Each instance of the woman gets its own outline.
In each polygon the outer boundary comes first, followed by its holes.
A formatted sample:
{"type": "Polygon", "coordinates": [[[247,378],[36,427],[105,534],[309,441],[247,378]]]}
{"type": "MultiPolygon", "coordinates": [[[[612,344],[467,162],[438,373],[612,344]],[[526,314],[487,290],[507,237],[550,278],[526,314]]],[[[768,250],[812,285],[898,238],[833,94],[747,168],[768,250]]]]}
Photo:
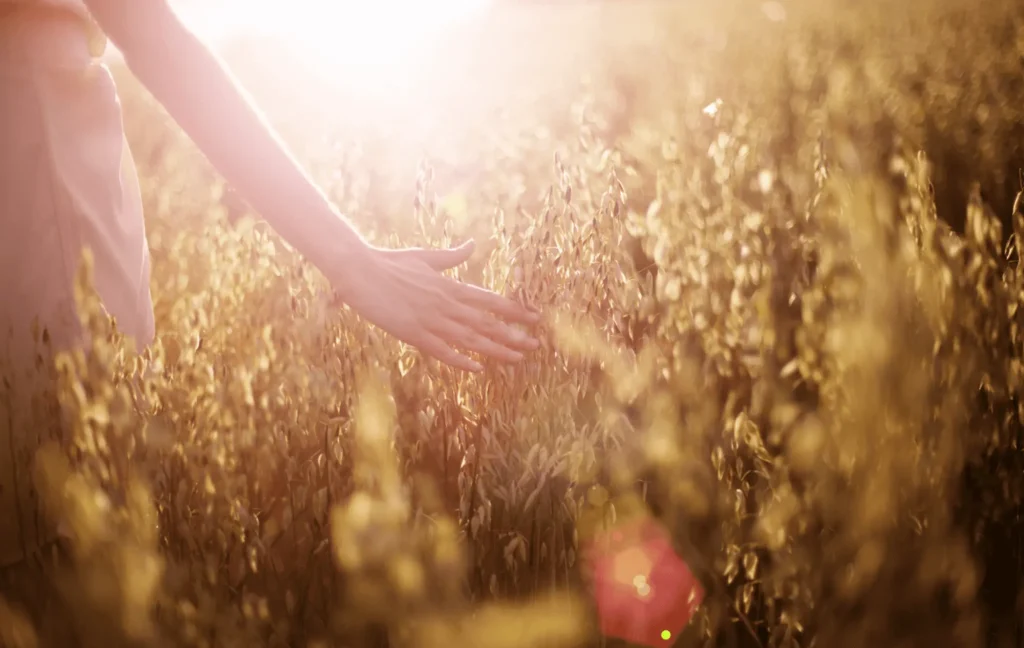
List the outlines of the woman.
{"type": "MultiPolygon", "coordinates": [[[[7,332],[0,354],[17,355],[31,338],[33,320],[44,324],[54,345],[65,347],[83,342],[75,314],[71,287],[84,247],[93,251],[95,287],[106,310],[116,318],[119,328],[143,347],[153,339],[155,327],[149,285],[150,265],[137,178],[123,134],[119,104],[110,74],[97,60],[108,36],[123,54],[127,65],[240,194],[287,240],[329,278],[341,299],[376,326],[448,364],[472,372],[482,367],[455,348],[515,362],[539,342],[502,322],[536,324],[539,315],[497,294],[447,278],[439,272],[465,262],[472,252],[472,243],[451,249],[384,250],[369,245],[311,182],[216,57],[179,20],[164,0],[0,0],[0,278],[0,331],[7,332]]],[[[0,478],[25,468],[30,444],[15,418],[0,416],[0,478]]],[[[39,540],[23,529],[19,534],[0,534],[0,567],[20,559],[39,540]]],[[[9,486],[0,491],[0,515],[24,505],[9,486]]]]}

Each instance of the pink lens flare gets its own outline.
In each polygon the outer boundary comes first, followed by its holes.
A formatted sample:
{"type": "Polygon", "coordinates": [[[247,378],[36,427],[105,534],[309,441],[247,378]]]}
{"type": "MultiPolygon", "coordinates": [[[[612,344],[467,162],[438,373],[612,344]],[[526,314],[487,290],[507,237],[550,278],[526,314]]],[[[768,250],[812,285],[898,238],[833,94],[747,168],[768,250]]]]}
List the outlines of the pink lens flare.
{"type": "Polygon", "coordinates": [[[670,646],[690,621],[704,598],[704,590],[687,565],[675,552],[668,532],[649,515],[598,533],[584,548],[586,566],[592,578],[600,628],[605,635],[652,647],[670,646]]]}

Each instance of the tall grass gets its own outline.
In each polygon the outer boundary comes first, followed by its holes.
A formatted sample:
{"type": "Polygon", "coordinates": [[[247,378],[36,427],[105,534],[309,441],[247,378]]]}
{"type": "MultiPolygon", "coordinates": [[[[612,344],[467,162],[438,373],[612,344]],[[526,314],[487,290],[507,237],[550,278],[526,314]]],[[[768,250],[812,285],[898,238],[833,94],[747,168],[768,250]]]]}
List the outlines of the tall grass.
{"type": "Polygon", "coordinates": [[[1024,11],[1010,1],[975,5],[918,1],[905,6],[723,3],[531,10],[487,26],[474,59],[456,43],[437,56],[444,66],[407,101],[436,107],[401,125],[363,113],[339,85],[331,103],[303,95],[300,68],[284,68],[293,85],[287,99],[265,65],[231,59],[335,200],[381,245],[445,244],[468,235],[490,240],[461,276],[542,307],[544,346],[521,364],[466,376],[418,356],[335,303],[323,279],[248,214],[142,92],[123,79],[127,125],[145,180],[159,340],[140,356],[125,345],[89,297],[87,264],[78,290],[94,342],[91,354],[61,355],[54,371],[59,413],[40,402],[38,414],[64,421],[65,444],[43,445],[35,486],[49,509],[64,514],[73,532],[74,569],[64,574],[67,619],[0,604],[0,637],[12,645],[53,624],[70,625],[95,645],[282,646],[572,646],[601,644],[579,552],[582,537],[636,509],[650,510],[666,527],[710,594],[679,644],[786,646],[1016,645],[1021,641],[1019,515],[1024,472],[1020,457],[1024,276],[1018,246],[1024,214],[1012,204],[1024,155],[1024,11]],[[516,18],[532,26],[533,43],[519,41],[516,18]]]}

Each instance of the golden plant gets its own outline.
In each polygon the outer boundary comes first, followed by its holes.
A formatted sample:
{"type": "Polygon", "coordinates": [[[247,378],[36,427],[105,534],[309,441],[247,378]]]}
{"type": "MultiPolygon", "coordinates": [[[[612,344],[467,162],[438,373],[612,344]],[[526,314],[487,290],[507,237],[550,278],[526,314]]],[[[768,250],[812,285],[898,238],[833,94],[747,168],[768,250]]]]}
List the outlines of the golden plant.
{"type": "Polygon", "coordinates": [[[955,0],[902,6],[737,2],[603,10],[619,29],[593,34],[551,18],[549,48],[517,53],[520,76],[432,97],[440,106],[460,106],[465,123],[435,122],[408,136],[436,155],[412,170],[413,145],[371,121],[360,140],[342,136],[343,117],[302,112],[316,101],[272,102],[279,89],[253,85],[336,202],[380,245],[446,244],[473,234],[487,243],[460,275],[543,309],[542,348],[515,367],[488,364],[481,375],[465,375],[428,360],[370,327],[335,302],[324,279],[250,215],[130,79],[121,79],[130,136],[143,169],[159,340],[141,354],[124,341],[90,295],[87,261],[78,288],[90,351],[57,355],[52,380],[59,409],[35,400],[41,427],[61,418],[62,443],[42,443],[34,493],[69,526],[73,568],[59,578],[67,610],[59,617],[0,600],[0,641],[35,646],[47,624],[70,624],[86,644],[146,646],[576,646],[609,643],[597,635],[579,547],[596,528],[639,510],[654,512],[709,593],[681,645],[976,645],[1021,636],[1018,576],[1022,556],[1001,537],[1017,538],[1024,472],[1020,456],[1024,278],[1018,246],[1024,227],[1014,163],[1022,158],[1024,14],[1015,2],[994,0],[981,12],[955,0]],[[579,87],[563,80],[586,72],[579,87]]]}

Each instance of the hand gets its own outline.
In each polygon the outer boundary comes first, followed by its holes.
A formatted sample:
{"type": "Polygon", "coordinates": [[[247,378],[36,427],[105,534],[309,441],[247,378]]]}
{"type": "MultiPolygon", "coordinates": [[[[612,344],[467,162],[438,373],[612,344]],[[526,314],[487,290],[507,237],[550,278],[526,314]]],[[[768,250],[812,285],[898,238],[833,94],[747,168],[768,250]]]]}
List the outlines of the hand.
{"type": "Polygon", "coordinates": [[[498,316],[511,323],[534,324],[540,321],[540,315],[496,293],[446,277],[439,272],[458,266],[468,260],[474,247],[471,241],[456,248],[385,250],[366,246],[362,253],[350,257],[342,277],[332,278],[341,299],[362,316],[388,333],[451,366],[473,372],[482,371],[481,365],[459,352],[454,347],[506,362],[522,360],[522,352],[539,348],[538,340],[501,321],[498,316]]]}

